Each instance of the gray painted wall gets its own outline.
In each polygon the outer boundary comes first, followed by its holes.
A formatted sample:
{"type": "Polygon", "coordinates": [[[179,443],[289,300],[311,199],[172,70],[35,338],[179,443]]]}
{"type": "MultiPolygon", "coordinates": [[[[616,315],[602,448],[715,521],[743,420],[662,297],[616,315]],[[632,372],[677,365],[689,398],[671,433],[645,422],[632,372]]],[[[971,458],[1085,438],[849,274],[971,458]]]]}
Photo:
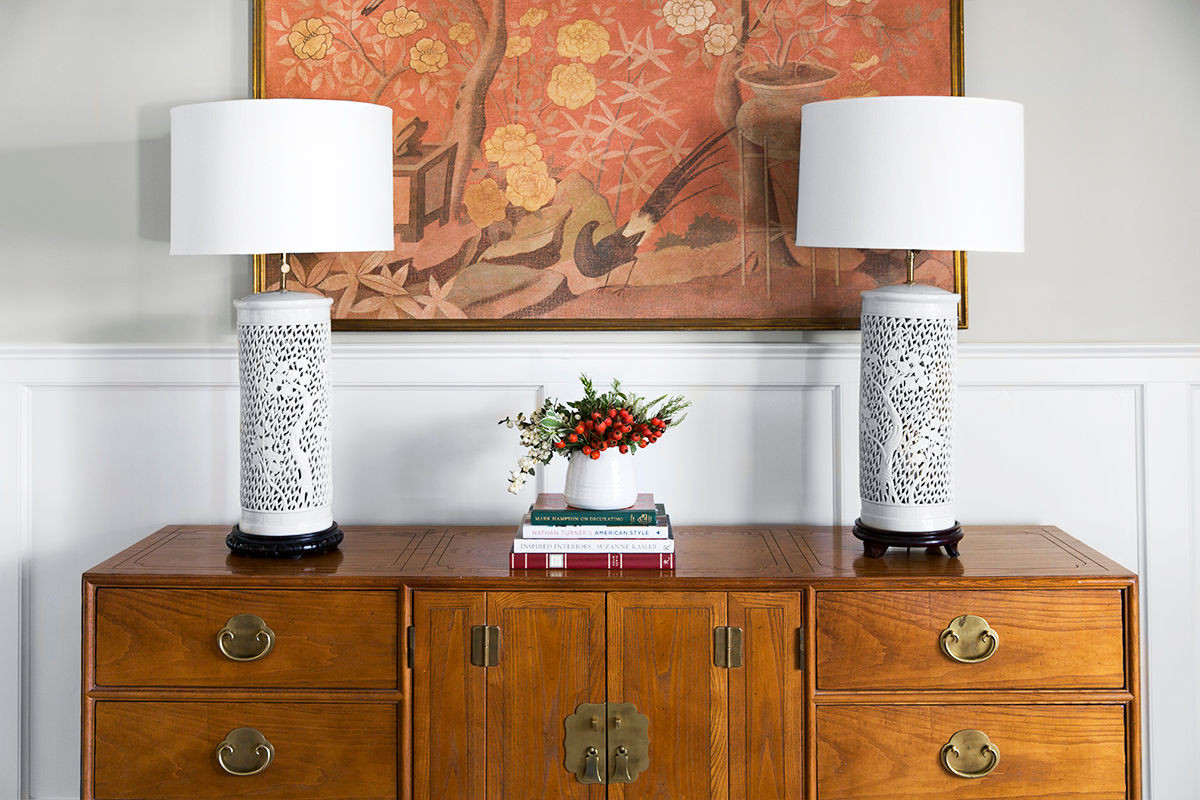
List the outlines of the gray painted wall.
{"type": "MultiPolygon", "coordinates": [[[[250,290],[246,258],[192,257],[185,275],[181,260],[168,257],[168,108],[176,104],[249,96],[250,0],[0,0],[6,36],[0,52],[0,74],[5,74],[0,140],[0,341],[34,343],[218,343],[232,339],[231,299],[250,290]]],[[[1200,292],[1198,258],[1187,242],[1200,226],[1200,149],[1194,145],[1200,119],[1200,4],[1192,0],[965,0],[967,93],[1015,100],[1027,104],[1028,196],[1026,253],[970,255],[971,327],[962,340],[980,342],[1200,341],[1200,317],[1191,309],[1200,292]]],[[[806,334],[653,333],[575,335],[666,340],[799,340],[806,334]]],[[[488,335],[490,341],[521,339],[529,334],[488,335]]],[[[843,340],[855,334],[806,335],[843,340]]]]}

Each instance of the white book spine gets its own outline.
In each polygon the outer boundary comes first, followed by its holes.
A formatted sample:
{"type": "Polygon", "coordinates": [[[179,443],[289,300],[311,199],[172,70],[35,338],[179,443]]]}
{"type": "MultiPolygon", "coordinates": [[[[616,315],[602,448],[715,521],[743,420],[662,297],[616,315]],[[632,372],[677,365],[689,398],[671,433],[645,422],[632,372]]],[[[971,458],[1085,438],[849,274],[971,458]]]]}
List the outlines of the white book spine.
{"type": "Polygon", "coordinates": [[[520,553],[675,553],[675,542],[673,538],[657,539],[624,539],[615,541],[600,539],[585,540],[571,539],[530,539],[518,538],[514,540],[513,552],[520,553]]]}
{"type": "Polygon", "coordinates": [[[522,523],[520,530],[521,539],[549,540],[616,539],[667,539],[670,535],[670,527],[666,525],[642,526],[551,526],[522,523]]]}

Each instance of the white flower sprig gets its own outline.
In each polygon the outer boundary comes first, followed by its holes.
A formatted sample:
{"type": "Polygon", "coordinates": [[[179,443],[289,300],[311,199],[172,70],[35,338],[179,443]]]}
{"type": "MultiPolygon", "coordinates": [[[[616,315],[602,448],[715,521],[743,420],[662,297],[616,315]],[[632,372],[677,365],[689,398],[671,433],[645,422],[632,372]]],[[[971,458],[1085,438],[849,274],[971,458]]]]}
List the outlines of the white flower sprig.
{"type": "Polygon", "coordinates": [[[528,449],[527,454],[519,458],[516,470],[510,471],[508,491],[513,494],[519,493],[530,477],[535,476],[535,464],[548,464],[552,457],[554,444],[559,438],[559,424],[555,412],[555,400],[547,399],[543,405],[528,418],[522,412],[514,419],[510,417],[499,421],[509,428],[517,428],[520,432],[520,444],[528,449]]]}

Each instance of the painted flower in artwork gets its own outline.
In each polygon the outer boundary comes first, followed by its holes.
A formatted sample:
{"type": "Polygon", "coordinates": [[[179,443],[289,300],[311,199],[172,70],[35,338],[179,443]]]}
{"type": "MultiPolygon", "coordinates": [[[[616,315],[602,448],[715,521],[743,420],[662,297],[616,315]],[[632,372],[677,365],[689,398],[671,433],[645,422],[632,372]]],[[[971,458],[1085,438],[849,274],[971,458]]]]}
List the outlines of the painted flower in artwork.
{"type": "Polygon", "coordinates": [[[595,63],[610,50],[608,30],[590,19],[581,19],[559,29],[557,33],[557,51],[559,55],[569,58],[577,58],[586,63],[595,63]]]}
{"type": "Polygon", "coordinates": [[[418,40],[415,45],[410,48],[410,65],[413,70],[419,73],[435,72],[445,67],[448,62],[448,57],[445,43],[437,39],[425,37],[418,40]]]}
{"type": "Polygon", "coordinates": [[[514,205],[518,205],[531,212],[540,209],[553,199],[557,188],[557,181],[548,175],[548,168],[545,162],[540,161],[529,165],[517,165],[509,168],[506,173],[507,186],[505,193],[508,200],[514,205]]]}
{"type": "Polygon", "coordinates": [[[504,219],[506,215],[506,209],[509,203],[507,198],[494,179],[488,178],[477,183],[466,186],[463,193],[463,202],[472,221],[481,228],[504,219]]]}
{"type": "Polygon", "coordinates": [[[528,132],[524,125],[517,123],[499,126],[484,144],[485,157],[502,168],[518,165],[529,165],[542,160],[543,152],[537,144],[536,134],[528,132]]]}
{"type": "Polygon", "coordinates": [[[542,23],[548,17],[548,12],[542,8],[530,7],[522,16],[519,20],[519,24],[523,26],[536,27],[542,23]]]}
{"type": "Polygon", "coordinates": [[[878,55],[872,53],[864,47],[855,52],[852,57],[851,66],[854,70],[859,71],[870,68],[878,64],[880,60],[878,55]]]}
{"type": "Polygon", "coordinates": [[[682,35],[690,34],[696,31],[704,30],[709,26],[712,17],[716,12],[716,7],[712,0],[666,0],[663,4],[663,16],[672,29],[682,35]]]}
{"type": "Polygon", "coordinates": [[[731,24],[721,23],[713,23],[707,30],[704,37],[704,44],[706,51],[715,56],[721,56],[731,52],[737,47],[738,41],[731,24]]]}
{"type": "Polygon", "coordinates": [[[572,109],[576,109],[588,103],[595,98],[597,85],[596,77],[581,63],[574,62],[569,64],[559,64],[553,68],[547,88],[547,95],[557,105],[572,109]]]}
{"type": "Polygon", "coordinates": [[[532,39],[528,36],[512,35],[508,37],[505,55],[506,58],[516,58],[528,52],[531,48],[532,44],[532,39]]]}
{"type": "Polygon", "coordinates": [[[845,91],[845,97],[864,97],[879,96],[879,91],[872,88],[869,82],[865,80],[859,79],[850,82],[845,91]]]}
{"type": "Polygon", "coordinates": [[[829,6],[839,8],[847,6],[852,0],[826,0],[829,6]]]}
{"type": "Polygon", "coordinates": [[[292,27],[287,40],[298,58],[303,59],[320,60],[324,58],[333,40],[332,32],[323,19],[318,18],[299,19],[292,27]]]}
{"type": "Polygon", "coordinates": [[[385,12],[377,25],[378,31],[389,38],[399,38],[413,33],[426,27],[426,22],[417,12],[400,5],[396,9],[385,12]]]}
{"type": "Polygon", "coordinates": [[[450,27],[447,32],[450,39],[455,42],[461,44],[467,44],[473,41],[476,37],[476,32],[470,23],[464,21],[455,24],[450,27]]]}

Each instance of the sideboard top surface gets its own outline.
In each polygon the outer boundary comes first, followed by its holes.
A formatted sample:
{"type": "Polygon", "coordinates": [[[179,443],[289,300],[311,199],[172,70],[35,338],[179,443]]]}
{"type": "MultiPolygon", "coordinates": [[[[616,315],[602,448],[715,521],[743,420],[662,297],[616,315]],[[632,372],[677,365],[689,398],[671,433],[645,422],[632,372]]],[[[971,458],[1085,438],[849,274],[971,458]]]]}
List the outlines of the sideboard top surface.
{"type": "Polygon", "coordinates": [[[254,559],[230,554],[224,544],[227,526],[167,526],[90,570],[84,577],[96,583],[120,584],[123,577],[161,577],[175,583],[303,584],[317,578],[323,583],[407,582],[424,585],[453,585],[461,581],[512,586],[631,587],[648,584],[665,589],[709,582],[774,585],[853,579],[911,580],[923,583],[942,579],[1053,578],[1078,580],[1130,580],[1132,573],[1053,526],[967,526],[958,559],[926,553],[923,549],[892,550],[880,559],[868,559],[848,527],[770,526],[687,527],[675,529],[677,569],[671,571],[619,570],[509,570],[513,527],[347,526],[340,550],[326,555],[293,560],[254,559]]]}

